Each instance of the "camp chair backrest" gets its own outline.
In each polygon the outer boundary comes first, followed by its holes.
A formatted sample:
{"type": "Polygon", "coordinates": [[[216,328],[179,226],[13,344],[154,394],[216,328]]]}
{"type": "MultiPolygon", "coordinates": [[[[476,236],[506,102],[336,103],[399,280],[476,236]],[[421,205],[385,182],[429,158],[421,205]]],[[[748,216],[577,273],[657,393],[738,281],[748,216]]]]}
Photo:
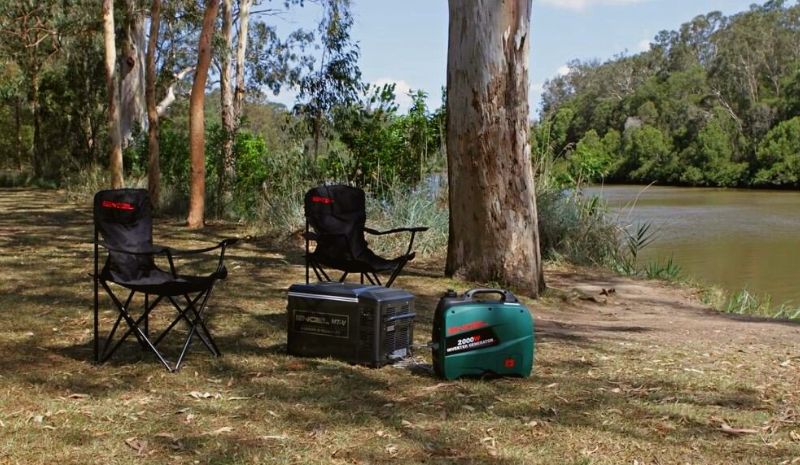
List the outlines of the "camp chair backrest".
{"type": "MultiPolygon", "coordinates": [[[[96,231],[111,249],[120,249],[141,252],[149,251],[152,247],[152,221],[150,199],[147,191],[143,189],[100,190],[94,197],[94,220],[96,231]]],[[[111,251],[105,266],[115,280],[133,281],[147,275],[155,266],[153,257],[149,255],[132,255],[111,251]]]]}
{"type": "Polygon", "coordinates": [[[364,236],[364,229],[366,221],[365,195],[363,190],[345,185],[334,186],[321,186],[308,191],[305,197],[305,215],[310,227],[318,234],[317,251],[335,259],[350,260],[356,259],[369,249],[364,236]]]}

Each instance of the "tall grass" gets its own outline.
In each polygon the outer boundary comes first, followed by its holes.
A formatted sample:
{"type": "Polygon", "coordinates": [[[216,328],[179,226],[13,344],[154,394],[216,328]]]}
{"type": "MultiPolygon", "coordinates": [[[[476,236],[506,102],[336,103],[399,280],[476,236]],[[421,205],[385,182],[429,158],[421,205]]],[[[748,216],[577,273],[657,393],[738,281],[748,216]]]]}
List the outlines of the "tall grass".
{"type": "Polygon", "coordinates": [[[722,312],[739,315],[758,316],[780,319],[800,320],[800,306],[791,302],[786,302],[776,305],[770,295],[758,295],[746,289],[742,289],[736,292],[730,293],[715,287],[704,288],[701,297],[703,302],[722,312]]]}
{"type": "Polygon", "coordinates": [[[10,170],[0,170],[0,187],[7,188],[22,187],[30,184],[32,180],[30,174],[24,171],[10,170]]]}
{"type": "Polygon", "coordinates": [[[544,183],[542,188],[537,187],[537,203],[540,243],[543,258],[547,260],[563,261],[583,265],[607,266],[618,256],[619,228],[609,217],[605,205],[597,198],[587,198],[577,189],[564,189],[544,183]]]}

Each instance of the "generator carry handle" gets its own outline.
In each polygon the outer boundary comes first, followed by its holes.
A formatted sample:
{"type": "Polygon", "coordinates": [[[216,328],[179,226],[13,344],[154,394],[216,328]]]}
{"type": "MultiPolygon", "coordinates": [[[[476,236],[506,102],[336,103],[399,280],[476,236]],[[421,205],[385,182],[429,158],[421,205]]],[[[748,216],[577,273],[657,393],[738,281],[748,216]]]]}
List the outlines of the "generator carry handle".
{"type": "Polygon", "coordinates": [[[476,288],[468,290],[465,294],[465,298],[471,300],[477,295],[482,294],[496,294],[501,296],[500,301],[506,303],[518,303],[517,298],[509,291],[503,289],[485,288],[476,288]]]}

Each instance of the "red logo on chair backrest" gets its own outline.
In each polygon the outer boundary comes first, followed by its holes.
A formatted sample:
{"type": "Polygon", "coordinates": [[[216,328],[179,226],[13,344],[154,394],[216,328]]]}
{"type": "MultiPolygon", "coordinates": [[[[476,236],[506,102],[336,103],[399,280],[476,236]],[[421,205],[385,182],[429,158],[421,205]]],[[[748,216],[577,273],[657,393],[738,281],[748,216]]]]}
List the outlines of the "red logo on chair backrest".
{"type": "Polygon", "coordinates": [[[315,203],[330,204],[331,204],[335,201],[332,198],[320,196],[312,196],[311,201],[315,203]]]}
{"type": "Polygon", "coordinates": [[[105,208],[109,208],[121,210],[132,211],[134,210],[134,206],[132,204],[125,202],[116,202],[105,200],[101,202],[101,206],[105,208]]]}

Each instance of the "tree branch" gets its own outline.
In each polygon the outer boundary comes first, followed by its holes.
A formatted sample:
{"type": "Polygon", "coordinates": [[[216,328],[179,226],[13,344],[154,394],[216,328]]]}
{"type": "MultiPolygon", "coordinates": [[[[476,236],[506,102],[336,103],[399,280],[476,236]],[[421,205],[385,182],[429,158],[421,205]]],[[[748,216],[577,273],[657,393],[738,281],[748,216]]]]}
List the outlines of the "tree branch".
{"type": "Polygon", "coordinates": [[[159,117],[161,117],[165,114],[167,109],[176,101],[175,90],[176,85],[190,73],[194,71],[194,66],[190,66],[183,69],[174,75],[174,79],[167,89],[166,96],[158,104],[156,108],[159,117]]]}

